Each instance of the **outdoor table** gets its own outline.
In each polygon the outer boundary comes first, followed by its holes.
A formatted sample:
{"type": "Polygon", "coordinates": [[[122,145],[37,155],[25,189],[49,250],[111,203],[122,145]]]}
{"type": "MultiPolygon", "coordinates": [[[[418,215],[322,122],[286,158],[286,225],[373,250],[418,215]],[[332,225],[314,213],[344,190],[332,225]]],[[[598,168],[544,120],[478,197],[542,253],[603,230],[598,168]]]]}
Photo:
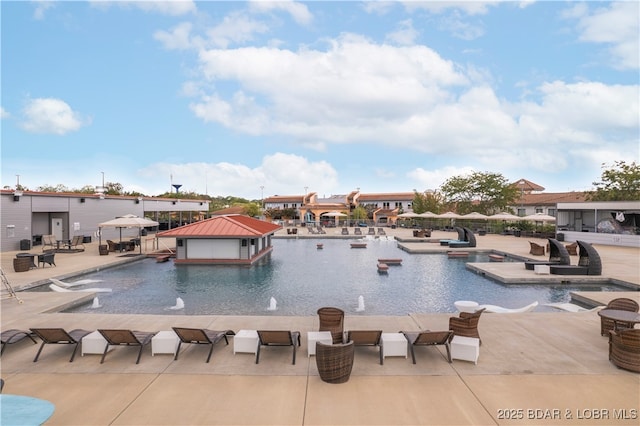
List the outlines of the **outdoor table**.
{"type": "Polygon", "coordinates": [[[18,253],[16,254],[16,258],[30,258],[30,268],[35,268],[38,266],[35,264],[35,260],[36,254],[28,253],[24,252],[26,253],[18,253]]]}
{"type": "Polygon", "coordinates": [[[0,424],[7,425],[38,425],[43,423],[54,413],[54,404],[48,401],[27,396],[4,394],[0,394],[0,405],[2,408],[0,411],[0,424]]]}
{"type": "Polygon", "coordinates": [[[598,315],[614,322],[614,329],[617,330],[618,328],[618,322],[623,322],[635,324],[640,322],[640,314],[634,312],[622,310],[610,309],[604,309],[599,311],[598,310],[598,315]]]}

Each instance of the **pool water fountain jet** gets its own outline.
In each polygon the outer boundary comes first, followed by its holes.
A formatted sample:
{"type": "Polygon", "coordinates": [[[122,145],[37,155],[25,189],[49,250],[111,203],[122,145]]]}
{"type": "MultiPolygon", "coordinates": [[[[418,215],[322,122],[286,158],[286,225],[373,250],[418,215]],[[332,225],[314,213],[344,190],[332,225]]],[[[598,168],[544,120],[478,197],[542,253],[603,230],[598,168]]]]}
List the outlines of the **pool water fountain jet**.
{"type": "Polygon", "coordinates": [[[364,298],[361,294],[358,298],[358,307],[356,310],[357,312],[361,312],[365,311],[364,298]]]}
{"type": "Polygon", "coordinates": [[[168,309],[177,310],[184,309],[184,300],[179,297],[177,297],[176,300],[176,304],[173,306],[168,309]]]}
{"type": "Polygon", "coordinates": [[[268,309],[270,311],[275,311],[277,308],[277,302],[275,298],[273,297],[270,298],[270,303],[268,309]]]}
{"type": "Polygon", "coordinates": [[[94,309],[101,308],[102,306],[99,302],[99,301],[98,297],[94,297],[93,300],[91,308],[94,309]]]}

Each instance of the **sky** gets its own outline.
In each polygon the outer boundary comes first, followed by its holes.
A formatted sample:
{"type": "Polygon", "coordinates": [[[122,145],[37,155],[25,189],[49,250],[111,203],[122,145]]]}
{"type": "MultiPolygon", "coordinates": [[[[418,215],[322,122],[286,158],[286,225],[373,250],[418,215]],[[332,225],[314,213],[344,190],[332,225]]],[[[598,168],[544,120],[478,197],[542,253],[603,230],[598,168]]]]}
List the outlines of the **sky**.
{"type": "Polygon", "coordinates": [[[124,189],[152,196],[172,191],[172,184],[182,185],[179,191],[250,199],[315,192],[321,197],[358,191],[369,193],[437,190],[448,178],[476,172],[499,173],[511,182],[526,178],[552,192],[589,190],[614,161],[640,162],[640,2],[496,1],[403,2],[189,1],[1,1],[1,187],[14,188],[18,182],[30,189],[61,184],[71,189],[108,182],[122,183],[124,189]]]}

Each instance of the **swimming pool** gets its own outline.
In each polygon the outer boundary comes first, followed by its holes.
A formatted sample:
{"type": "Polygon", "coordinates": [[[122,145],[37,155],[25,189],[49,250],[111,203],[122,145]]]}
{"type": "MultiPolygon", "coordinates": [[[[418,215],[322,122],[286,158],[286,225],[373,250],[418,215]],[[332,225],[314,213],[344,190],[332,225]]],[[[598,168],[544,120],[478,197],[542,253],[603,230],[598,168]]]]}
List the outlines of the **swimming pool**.
{"type": "Polygon", "coordinates": [[[171,262],[157,263],[150,259],[85,275],[82,279],[103,280],[87,287],[110,287],[114,292],[98,294],[101,308],[93,309],[90,303],[71,309],[65,312],[124,313],[187,315],[211,314],[218,315],[315,315],[318,308],[324,306],[336,306],[351,314],[376,315],[404,315],[423,312],[453,312],[455,300],[468,300],[514,308],[538,301],[537,311],[553,310],[541,305],[553,302],[569,302],[571,291],[620,291],[616,286],[540,285],[503,285],[470,271],[464,266],[468,262],[488,261],[487,254],[472,254],[467,258],[450,259],[445,254],[410,254],[398,249],[395,241],[368,241],[367,249],[352,249],[349,240],[322,240],[323,249],[317,249],[317,240],[276,239],[270,260],[251,266],[175,265],[171,262]],[[401,258],[402,266],[390,266],[387,274],[377,273],[377,258],[401,258]],[[178,296],[184,300],[185,309],[171,310],[178,296]],[[359,296],[363,296],[364,311],[359,310],[359,296]],[[276,310],[269,310],[272,296],[276,302],[276,310]]]}

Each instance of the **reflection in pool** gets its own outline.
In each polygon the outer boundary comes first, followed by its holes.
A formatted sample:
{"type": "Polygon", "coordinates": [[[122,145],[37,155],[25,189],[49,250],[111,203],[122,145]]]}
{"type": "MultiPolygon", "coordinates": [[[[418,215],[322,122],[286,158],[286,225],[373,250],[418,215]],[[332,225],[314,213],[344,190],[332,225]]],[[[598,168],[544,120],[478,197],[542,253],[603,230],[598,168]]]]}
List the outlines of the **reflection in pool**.
{"type": "MultiPolygon", "coordinates": [[[[552,302],[569,302],[569,292],[579,290],[610,291],[621,290],[615,286],[539,285],[522,285],[506,286],[478,275],[465,267],[466,262],[488,261],[487,254],[471,255],[467,258],[451,259],[442,254],[413,255],[398,249],[395,241],[369,241],[367,249],[351,249],[349,240],[323,240],[323,249],[318,251],[315,240],[276,239],[271,260],[252,267],[236,266],[189,265],[175,266],[172,262],[158,263],[151,259],[86,275],[81,278],[101,279],[100,287],[112,287],[114,292],[98,295],[102,308],[92,309],[90,303],[74,308],[70,312],[167,314],[176,315],[314,315],[320,306],[333,306],[341,308],[350,314],[379,315],[401,315],[424,312],[453,312],[455,300],[468,300],[514,308],[538,301],[541,305],[552,302]],[[377,258],[403,258],[402,266],[390,266],[387,274],[377,273],[377,258]],[[183,299],[185,308],[181,310],[171,310],[178,296],[183,299]],[[365,311],[358,312],[359,295],[364,299],[365,311]],[[269,310],[271,297],[276,300],[277,310],[269,310]]],[[[535,311],[553,310],[540,305],[535,311]]]]}

